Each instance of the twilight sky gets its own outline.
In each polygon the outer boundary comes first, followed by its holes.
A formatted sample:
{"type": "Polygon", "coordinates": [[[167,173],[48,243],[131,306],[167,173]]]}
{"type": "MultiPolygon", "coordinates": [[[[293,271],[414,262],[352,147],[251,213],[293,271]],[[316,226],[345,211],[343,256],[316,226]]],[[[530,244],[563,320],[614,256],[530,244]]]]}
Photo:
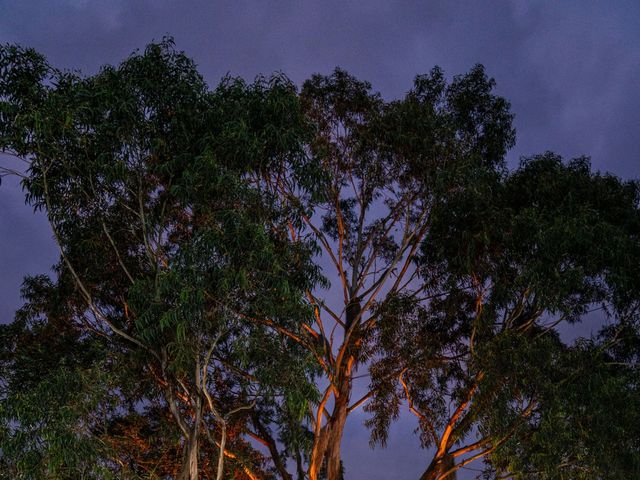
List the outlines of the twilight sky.
{"type": "MultiPolygon", "coordinates": [[[[518,135],[517,145],[509,155],[510,165],[516,165],[520,156],[553,150],[566,157],[590,154],[594,168],[629,178],[640,178],[640,4],[637,0],[597,1],[435,1],[325,0],[321,1],[239,0],[0,0],[0,43],[11,42],[33,47],[45,54],[53,65],[94,74],[102,63],[118,63],[132,51],[167,34],[174,36],[178,47],[194,58],[211,86],[227,73],[251,79],[258,74],[282,71],[299,84],[313,73],[328,73],[338,65],[373,84],[389,100],[409,90],[414,76],[440,64],[449,76],[465,72],[476,63],[482,63],[497,82],[497,92],[511,101],[518,135]]],[[[0,322],[9,322],[20,303],[19,290],[23,275],[46,272],[57,256],[45,219],[26,206],[16,179],[5,179],[0,189],[0,322]]],[[[387,450],[369,450],[366,431],[360,426],[363,416],[352,417],[344,444],[348,480],[402,478],[417,478],[426,466],[428,456],[417,448],[411,418],[405,417],[393,429],[387,450]]],[[[460,474],[459,479],[474,478],[473,470],[460,474]]]]}

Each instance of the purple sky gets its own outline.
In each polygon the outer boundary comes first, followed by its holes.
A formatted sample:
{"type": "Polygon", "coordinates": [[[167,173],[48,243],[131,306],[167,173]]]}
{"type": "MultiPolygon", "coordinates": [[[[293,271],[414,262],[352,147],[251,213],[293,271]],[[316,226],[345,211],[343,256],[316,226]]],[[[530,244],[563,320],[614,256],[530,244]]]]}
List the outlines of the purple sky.
{"type": "MultiPolygon", "coordinates": [[[[615,2],[577,1],[550,2],[512,1],[313,1],[61,0],[0,0],[0,42],[16,42],[43,52],[53,65],[93,73],[104,63],[117,63],[132,51],[167,34],[174,35],[178,47],[193,57],[212,86],[227,72],[250,79],[260,73],[282,71],[299,83],[315,72],[328,73],[337,65],[370,82],[390,100],[407,92],[415,75],[429,71],[437,63],[450,75],[463,73],[476,63],[483,63],[497,82],[497,91],[511,101],[519,140],[509,159],[514,166],[520,156],[553,150],[567,157],[589,154],[596,169],[610,171],[626,179],[640,176],[640,2],[620,0],[615,2]]],[[[20,302],[19,289],[23,275],[45,272],[57,255],[45,220],[25,206],[17,181],[7,178],[0,188],[0,323],[9,321],[20,302]]],[[[348,480],[403,478],[416,478],[426,466],[428,455],[417,450],[411,419],[406,418],[393,427],[388,449],[369,451],[360,413],[351,418],[345,442],[345,460],[348,480]]],[[[459,478],[474,478],[470,470],[459,478]]]]}

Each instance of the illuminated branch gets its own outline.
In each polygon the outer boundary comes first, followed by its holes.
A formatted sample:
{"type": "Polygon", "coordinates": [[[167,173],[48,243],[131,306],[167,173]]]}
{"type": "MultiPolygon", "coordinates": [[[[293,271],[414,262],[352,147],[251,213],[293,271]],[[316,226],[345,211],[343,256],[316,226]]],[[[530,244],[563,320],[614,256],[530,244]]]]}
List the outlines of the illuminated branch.
{"type": "Polygon", "coordinates": [[[490,443],[492,446],[462,461],[439,476],[436,480],[443,480],[456,471],[470,463],[491,453],[513,436],[517,428],[523,420],[530,416],[537,404],[535,401],[531,401],[527,407],[520,413],[518,418],[514,423],[509,431],[501,438],[497,442],[493,443],[493,439],[489,438],[482,439],[474,443],[450,453],[453,459],[470,452],[484,447],[490,443]]]}
{"type": "Polygon", "coordinates": [[[104,220],[101,221],[103,230],[112,246],[119,264],[122,268],[125,274],[133,285],[135,282],[132,276],[124,264],[117,248],[113,239],[109,233],[104,220]]]}
{"type": "MultiPolygon", "coordinates": [[[[212,436],[208,429],[206,429],[206,433],[207,437],[212,444],[219,448],[221,456],[236,460],[238,458],[236,454],[227,449],[222,443],[215,440],[212,436]]],[[[241,467],[246,475],[252,480],[260,480],[260,477],[255,474],[249,467],[241,463],[241,467]]],[[[220,475],[220,471],[218,469],[217,478],[222,478],[218,475],[220,475]]]]}
{"type": "Polygon", "coordinates": [[[371,390],[368,392],[350,406],[349,406],[347,410],[349,414],[350,413],[354,410],[356,409],[364,403],[373,396],[375,392],[374,390],[371,390]]]}
{"type": "Polygon", "coordinates": [[[318,406],[316,415],[315,416],[314,441],[311,454],[310,466],[310,478],[315,478],[317,474],[316,469],[319,467],[318,462],[320,454],[321,446],[320,444],[323,439],[321,433],[323,429],[322,424],[322,420],[326,405],[330,397],[331,392],[333,391],[333,387],[329,386],[326,390],[318,406]]]}
{"type": "Polygon", "coordinates": [[[410,394],[408,386],[405,381],[403,376],[407,369],[404,369],[399,375],[399,380],[402,386],[405,393],[410,411],[419,419],[421,423],[424,423],[427,427],[433,439],[435,445],[439,444],[438,443],[438,437],[434,427],[432,423],[428,420],[426,416],[417,410],[414,405],[413,400],[410,394]]]}
{"type": "Polygon", "coordinates": [[[484,372],[479,372],[476,377],[474,384],[470,389],[465,400],[459,405],[450,418],[445,428],[445,430],[440,440],[436,456],[439,457],[443,456],[447,451],[450,446],[450,439],[459,418],[464,412],[471,401],[479,385],[479,383],[484,377],[484,372]]]}

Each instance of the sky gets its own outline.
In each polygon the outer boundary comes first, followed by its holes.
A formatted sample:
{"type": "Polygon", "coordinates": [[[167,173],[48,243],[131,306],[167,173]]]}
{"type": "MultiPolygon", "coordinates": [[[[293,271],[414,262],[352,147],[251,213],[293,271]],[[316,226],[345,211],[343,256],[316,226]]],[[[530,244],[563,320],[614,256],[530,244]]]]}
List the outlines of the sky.
{"type": "MultiPolygon", "coordinates": [[[[281,71],[299,84],[314,73],[330,73],[337,65],[368,81],[389,100],[403,95],[411,86],[414,77],[439,64],[449,76],[464,73],[480,62],[497,82],[497,92],[512,103],[518,142],[507,158],[511,166],[516,166],[520,157],[552,150],[567,158],[591,155],[593,168],[628,178],[640,178],[640,2],[636,0],[596,1],[432,1],[326,0],[322,1],[234,0],[0,0],[0,43],[17,43],[40,50],[54,66],[95,73],[102,64],[116,64],[137,49],[168,34],[175,38],[177,46],[193,58],[212,87],[227,73],[251,79],[257,75],[281,71]]],[[[56,259],[56,250],[45,218],[24,204],[24,197],[15,179],[5,179],[0,188],[0,322],[9,322],[20,303],[19,291],[23,276],[47,272],[56,259]]],[[[367,432],[360,426],[364,416],[356,415],[349,423],[344,444],[347,479],[417,478],[430,457],[418,449],[410,417],[404,417],[393,429],[387,449],[369,450],[367,432]]],[[[459,479],[474,478],[472,470],[459,475],[459,479]]]]}

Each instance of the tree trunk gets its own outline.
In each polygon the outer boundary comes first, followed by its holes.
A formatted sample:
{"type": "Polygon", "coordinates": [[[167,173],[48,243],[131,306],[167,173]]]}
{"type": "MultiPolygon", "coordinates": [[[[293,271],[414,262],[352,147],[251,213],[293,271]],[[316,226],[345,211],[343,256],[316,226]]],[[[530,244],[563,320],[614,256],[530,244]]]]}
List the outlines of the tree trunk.
{"type": "Polygon", "coordinates": [[[345,380],[339,391],[339,395],[336,399],[333,411],[330,431],[327,433],[329,434],[325,456],[326,462],[327,480],[340,480],[342,476],[341,451],[341,444],[348,411],[347,412],[351,389],[350,380],[345,380]]]}
{"type": "Polygon", "coordinates": [[[348,412],[348,407],[351,390],[351,385],[350,376],[343,379],[338,387],[332,414],[325,425],[322,429],[318,443],[318,451],[316,457],[312,458],[312,462],[309,469],[309,476],[310,480],[318,480],[318,475],[322,467],[325,466],[326,476],[326,480],[341,480],[342,476],[341,453],[341,443],[348,412]]]}
{"type": "Polygon", "coordinates": [[[226,421],[223,420],[221,423],[221,437],[219,449],[218,463],[217,468],[216,480],[222,480],[224,473],[224,456],[226,444],[227,436],[227,426],[226,421]]]}
{"type": "Polygon", "coordinates": [[[178,480],[198,480],[198,460],[199,452],[198,431],[192,431],[185,446],[185,452],[183,465],[180,473],[178,476],[178,480]]]}
{"type": "Polygon", "coordinates": [[[335,387],[333,411],[320,433],[320,438],[317,439],[317,452],[312,456],[309,474],[309,480],[317,480],[320,469],[324,467],[327,480],[342,480],[341,444],[347,417],[352,387],[351,377],[353,367],[357,361],[360,347],[359,328],[361,309],[359,301],[352,299],[346,308],[345,334],[346,342],[340,350],[344,356],[339,355],[339,367],[335,387]]]}
{"type": "Polygon", "coordinates": [[[346,308],[345,335],[349,337],[345,346],[346,356],[342,359],[340,382],[338,386],[328,432],[328,438],[325,455],[327,480],[342,480],[341,444],[347,417],[352,385],[351,381],[352,369],[359,354],[359,324],[361,313],[361,305],[357,299],[351,298],[346,308]]]}
{"type": "Polygon", "coordinates": [[[451,473],[445,477],[441,477],[454,466],[454,458],[450,455],[446,454],[439,458],[436,456],[427,469],[420,478],[420,480],[456,480],[457,477],[456,472],[451,473]]]}
{"type": "MultiPolygon", "coordinates": [[[[176,480],[198,480],[199,474],[199,465],[198,465],[200,450],[199,440],[200,430],[203,415],[201,398],[198,396],[194,403],[195,411],[193,417],[193,424],[190,429],[183,419],[182,424],[184,428],[183,432],[189,433],[186,437],[185,450],[184,458],[182,468],[176,480]]],[[[179,414],[176,408],[175,411],[179,414]]]]}

